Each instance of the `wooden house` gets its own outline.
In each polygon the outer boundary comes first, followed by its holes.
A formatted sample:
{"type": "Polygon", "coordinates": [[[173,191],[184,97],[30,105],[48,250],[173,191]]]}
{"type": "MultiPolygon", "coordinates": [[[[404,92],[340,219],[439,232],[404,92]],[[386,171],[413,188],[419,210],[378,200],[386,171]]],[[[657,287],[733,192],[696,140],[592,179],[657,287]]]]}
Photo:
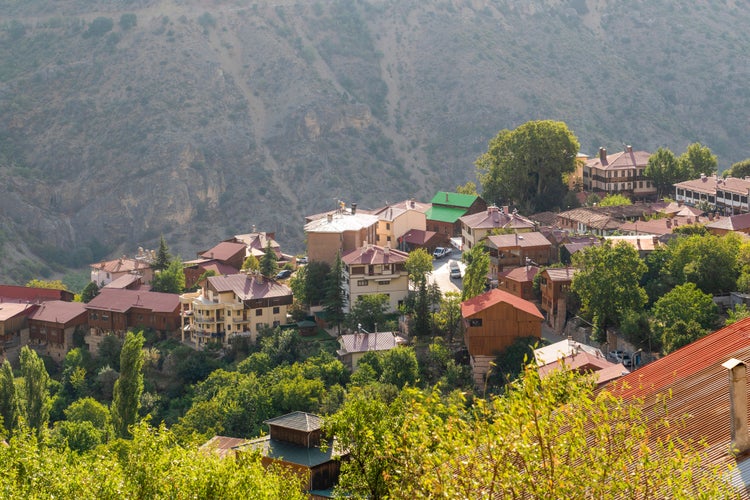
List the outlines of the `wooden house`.
{"type": "Polygon", "coordinates": [[[569,267],[561,268],[549,268],[542,271],[540,279],[540,288],[542,297],[541,302],[541,309],[545,313],[547,322],[556,332],[561,332],[565,323],[567,312],[567,299],[569,292],[570,285],[577,269],[569,267]]]}
{"type": "Polygon", "coordinates": [[[517,338],[528,337],[541,338],[541,328],[543,316],[533,303],[498,289],[493,289],[485,293],[465,301],[460,305],[465,331],[464,338],[470,357],[474,380],[478,387],[482,387],[492,362],[498,354],[511,345],[517,338]]]}

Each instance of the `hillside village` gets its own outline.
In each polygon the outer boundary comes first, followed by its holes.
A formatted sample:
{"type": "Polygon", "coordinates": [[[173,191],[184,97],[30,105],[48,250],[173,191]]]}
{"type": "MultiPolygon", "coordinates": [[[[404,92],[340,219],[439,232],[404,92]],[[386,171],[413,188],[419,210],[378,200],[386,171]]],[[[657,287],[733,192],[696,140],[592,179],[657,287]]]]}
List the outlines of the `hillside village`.
{"type": "MultiPolygon", "coordinates": [[[[273,233],[252,227],[249,233],[234,235],[184,261],[171,260],[164,240],[159,250],[140,249],[133,255],[90,264],[91,285],[79,297],[64,289],[0,285],[0,353],[16,367],[24,345],[64,368],[73,349],[82,349],[96,357],[134,331],[147,331],[152,342],[177,342],[200,353],[233,352],[238,342],[257,346],[274,331],[335,344],[336,357],[352,375],[375,354],[408,346],[422,350],[435,337],[443,337],[451,363],[465,367],[463,389],[481,392],[514,372],[498,360],[515,346],[537,344],[533,356],[542,379],[563,366],[580,373],[594,373],[599,386],[611,384],[625,396],[644,398],[648,412],[655,411],[657,393],[668,389],[674,394],[669,404],[694,415],[688,435],[705,439],[703,425],[712,425],[710,463],[745,465],[742,453],[749,448],[746,414],[742,430],[729,424],[743,418],[735,394],[747,394],[746,386],[729,386],[727,372],[741,371],[750,359],[750,343],[742,333],[750,324],[745,308],[750,296],[736,287],[725,288],[718,276],[703,277],[719,287],[707,292],[690,288],[691,293],[706,295],[713,313],[706,322],[690,319],[686,304],[677,304],[684,318],[657,317],[651,332],[639,327],[647,316],[616,310],[601,322],[576,277],[597,254],[618,256],[608,264],[612,269],[631,258],[642,268],[632,287],[647,287],[648,297],[634,309],[641,311],[647,300],[653,311],[670,311],[661,299],[670,293],[658,279],[678,240],[713,238],[732,241],[733,249],[744,248],[750,229],[750,179],[707,175],[674,184],[668,200],[656,201],[657,187],[642,173],[651,154],[629,148],[610,156],[603,148],[594,159],[580,158],[568,183],[580,186],[581,207],[561,211],[523,214],[513,207],[493,205],[477,194],[439,191],[427,202],[409,199],[371,210],[340,201],[329,211],[305,217],[306,254],[288,255],[273,233]],[[691,396],[690,385],[709,382],[719,416],[698,411],[707,406],[691,396]],[[622,194],[636,202],[611,206],[585,202],[593,194],[599,200],[622,194]],[[163,291],[174,268],[179,270],[179,293],[163,291]],[[435,318],[451,306],[459,314],[441,323],[435,318]],[[436,289],[439,295],[420,310],[420,299],[436,289]],[[720,330],[720,313],[739,321],[720,330]],[[326,280],[338,274],[333,301],[326,280]],[[678,319],[685,319],[676,333],[668,327],[678,319]],[[728,452],[730,441],[740,448],[740,456],[728,452]],[[429,269],[413,270],[428,257],[429,269]]],[[[216,435],[203,446],[223,456],[251,449],[260,451],[266,465],[298,453],[300,447],[313,449],[297,467],[306,479],[302,488],[314,498],[327,498],[341,469],[333,446],[322,432],[322,419],[307,407],[289,408],[290,414],[266,416],[270,435],[216,435]]],[[[673,291],[694,282],[673,283],[673,291]]]]}

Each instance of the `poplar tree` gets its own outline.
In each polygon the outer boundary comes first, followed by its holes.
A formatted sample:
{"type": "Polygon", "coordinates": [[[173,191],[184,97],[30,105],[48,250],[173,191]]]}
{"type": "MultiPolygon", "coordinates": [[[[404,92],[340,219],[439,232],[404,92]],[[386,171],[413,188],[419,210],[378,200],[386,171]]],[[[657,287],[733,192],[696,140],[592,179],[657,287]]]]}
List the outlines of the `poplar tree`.
{"type": "Polygon", "coordinates": [[[0,370],[0,417],[8,434],[12,433],[17,424],[18,410],[18,398],[16,394],[13,371],[9,362],[5,359],[0,370]]]}
{"type": "Polygon", "coordinates": [[[340,253],[338,253],[334,264],[329,273],[326,285],[326,291],[324,301],[324,307],[327,314],[327,320],[332,324],[338,326],[340,331],[340,326],[344,319],[344,310],[347,298],[343,285],[344,274],[343,273],[343,264],[340,253]]]}
{"type": "Polygon", "coordinates": [[[143,361],[142,348],[145,341],[142,332],[134,333],[128,332],[123,345],[120,357],[120,375],[114,386],[111,413],[113,426],[117,437],[130,437],[129,427],[135,423],[140,405],[140,398],[143,391],[143,375],[142,371],[143,361]]]}
{"type": "Polygon", "coordinates": [[[21,371],[24,381],[25,401],[23,407],[23,412],[27,425],[31,428],[36,429],[37,435],[41,435],[46,428],[49,421],[50,402],[49,395],[49,376],[42,360],[35,351],[26,346],[21,349],[20,358],[21,371]]]}

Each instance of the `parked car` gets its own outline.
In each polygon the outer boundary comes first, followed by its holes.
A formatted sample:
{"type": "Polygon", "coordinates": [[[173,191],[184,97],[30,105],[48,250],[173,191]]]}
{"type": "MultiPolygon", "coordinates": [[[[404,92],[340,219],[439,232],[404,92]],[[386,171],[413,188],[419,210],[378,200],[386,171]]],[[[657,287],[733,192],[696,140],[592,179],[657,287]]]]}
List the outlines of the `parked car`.
{"type": "Polygon", "coordinates": [[[456,267],[451,267],[450,270],[450,278],[453,279],[461,279],[462,277],[461,269],[456,264],[456,267]]]}
{"type": "Polygon", "coordinates": [[[276,278],[278,280],[286,279],[290,277],[292,273],[292,271],[288,269],[283,269],[277,273],[276,278]]]}
{"type": "Polygon", "coordinates": [[[450,254],[451,252],[451,248],[449,247],[436,247],[436,248],[433,253],[433,257],[436,259],[440,259],[450,254]]]}
{"type": "Polygon", "coordinates": [[[300,265],[306,265],[308,262],[307,256],[305,256],[297,258],[297,264],[300,265]]]}
{"type": "Polygon", "coordinates": [[[630,354],[625,352],[621,350],[613,350],[608,353],[609,358],[613,361],[617,363],[622,363],[626,367],[630,367],[632,364],[632,359],[630,354]]]}

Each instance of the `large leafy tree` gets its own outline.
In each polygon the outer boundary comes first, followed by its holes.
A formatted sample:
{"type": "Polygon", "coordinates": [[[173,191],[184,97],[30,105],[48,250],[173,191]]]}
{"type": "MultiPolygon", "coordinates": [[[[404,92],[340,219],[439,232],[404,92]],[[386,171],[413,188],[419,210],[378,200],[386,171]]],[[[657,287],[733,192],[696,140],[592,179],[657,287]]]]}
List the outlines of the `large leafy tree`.
{"type": "Polygon", "coordinates": [[[657,196],[660,197],[667,193],[671,193],[673,184],[684,180],[685,176],[680,164],[672,151],[666,148],[658,148],[656,152],[650,156],[646,167],[644,170],[644,175],[650,178],[654,184],[657,190],[657,196]]]}
{"type": "Polygon", "coordinates": [[[21,350],[20,357],[20,367],[24,382],[24,399],[22,407],[26,422],[29,427],[36,430],[37,435],[41,435],[46,431],[49,420],[50,412],[49,384],[50,380],[43,361],[34,350],[25,345],[21,350]]]}
{"type": "Polygon", "coordinates": [[[490,261],[489,254],[483,244],[477,244],[468,251],[463,253],[462,258],[467,265],[464,273],[463,282],[462,300],[466,300],[474,297],[484,292],[490,261]]]}
{"type": "Polygon", "coordinates": [[[718,318],[717,307],[710,295],[702,292],[692,281],[675,287],[656,302],[652,309],[652,327],[655,333],[661,336],[662,343],[665,354],[694,341],[710,332],[716,325],[718,318]]]}
{"type": "Polygon", "coordinates": [[[741,240],[734,234],[728,234],[721,237],[710,235],[693,235],[679,238],[668,245],[669,259],[668,269],[671,276],[676,284],[691,282],[704,292],[712,295],[730,292],[735,289],[740,269],[737,257],[740,252],[741,240]]]}
{"type": "Polygon", "coordinates": [[[723,177],[728,177],[743,178],[750,175],[750,158],[749,158],[733,164],[730,168],[723,172],[723,177]]]}
{"type": "Polygon", "coordinates": [[[389,306],[389,299],[387,295],[383,294],[363,295],[351,305],[351,309],[349,313],[346,317],[346,326],[351,330],[357,330],[360,325],[365,331],[373,332],[378,325],[381,329],[384,327],[389,306]]]}
{"type": "Polygon", "coordinates": [[[122,347],[120,358],[120,375],[114,386],[113,399],[111,410],[112,421],[115,432],[119,437],[130,437],[129,427],[135,424],[140,406],[140,398],[143,391],[143,374],[142,370],[144,359],[142,350],[144,342],[143,332],[136,333],[128,332],[122,347]]]}
{"type": "Polygon", "coordinates": [[[60,280],[47,280],[33,279],[28,281],[25,285],[26,287],[37,288],[53,289],[60,290],[68,290],[65,284],[60,280]]]}
{"type": "Polygon", "coordinates": [[[545,120],[528,122],[511,131],[502,129],[489,143],[488,151],[479,157],[475,163],[485,199],[490,202],[517,205],[531,212],[541,211],[559,207],[567,192],[567,188],[563,180],[563,176],[575,170],[576,156],[579,150],[578,140],[563,122],[545,120]]]}
{"type": "Polygon", "coordinates": [[[680,180],[693,179],[697,178],[702,174],[707,176],[712,175],[717,172],[718,166],[717,156],[713,155],[708,147],[696,142],[689,145],[684,153],[678,159],[679,164],[685,178],[680,180]]]}
{"type": "Polygon", "coordinates": [[[608,240],[601,245],[589,247],[573,255],[573,264],[578,270],[571,283],[571,289],[579,297],[583,314],[589,317],[598,330],[599,339],[604,342],[607,326],[619,324],[625,311],[641,311],[648,298],[646,292],[640,285],[641,278],[647,269],[634,247],[624,242],[620,242],[613,246],[608,240]]]}
{"type": "Polygon", "coordinates": [[[433,269],[433,258],[424,248],[419,248],[410,252],[405,263],[405,268],[411,281],[417,289],[421,283],[426,282],[427,276],[433,269]]]}
{"type": "Polygon", "coordinates": [[[184,292],[185,286],[185,276],[182,263],[180,259],[175,259],[169,263],[167,268],[155,274],[151,285],[153,291],[167,293],[180,294],[184,292]]]}

